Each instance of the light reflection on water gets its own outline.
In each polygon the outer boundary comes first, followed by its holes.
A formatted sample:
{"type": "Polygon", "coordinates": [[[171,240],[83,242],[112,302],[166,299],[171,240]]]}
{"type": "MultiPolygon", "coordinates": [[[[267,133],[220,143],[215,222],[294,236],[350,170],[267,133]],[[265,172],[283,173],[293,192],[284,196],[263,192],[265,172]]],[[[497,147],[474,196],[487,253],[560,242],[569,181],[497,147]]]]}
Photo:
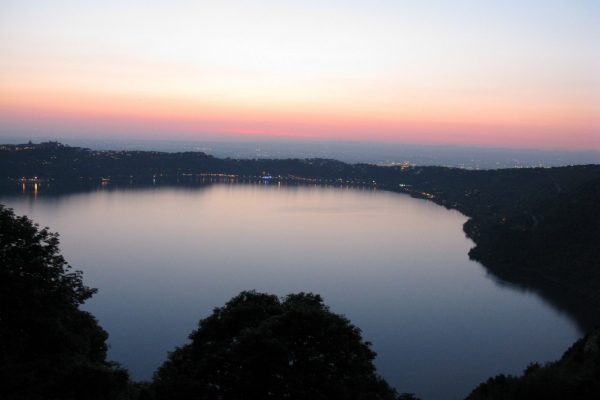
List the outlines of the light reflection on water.
{"type": "Polygon", "coordinates": [[[158,188],[139,190],[98,191],[51,197],[37,191],[36,196],[2,196],[0,201],[60,234],[63,254],[75,268],[83,270],[86,283],[101,290],[86,306],[110,334],[110,357],[128,367],[134,379],[148,379],[170,350],[183,343],[198,321],[243,289],[254,289],[283,295],[301,291],[320,293],[334,312],[344,314],[359,327],[378,353],[377,364],[380,373],[401,391],[414,392],[427,399],[463,398],[478,383],[497,373],[520,373],[529,362],[556,359],[580,335],[575,324],[536,295],[497,284],[466,254],[472,245],[460,229],[466,218],[457,212],[399,194],[365,190],[276,185],[213,185],[194,188],[158,188]]]}

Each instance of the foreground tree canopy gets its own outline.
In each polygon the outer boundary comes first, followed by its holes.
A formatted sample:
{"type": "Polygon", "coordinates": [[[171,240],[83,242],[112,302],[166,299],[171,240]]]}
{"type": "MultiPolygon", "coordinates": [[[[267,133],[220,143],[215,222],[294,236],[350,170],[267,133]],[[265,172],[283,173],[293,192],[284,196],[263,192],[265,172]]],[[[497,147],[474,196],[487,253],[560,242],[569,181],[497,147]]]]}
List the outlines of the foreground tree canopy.
{"type": "Polygon", "coordinates": [[[115,398],[127,385],[129,375],[106,361],[107,334],[97,323],[92,315],[79,309],[80,305],[96,291],[82,284],[81,272],[73,272],[59,252],[57,235],[39,227],[26,217],[17,217],[11,210],[0,205],[0,398],[5,399],[104,399],[115,398]]]}
{"type": "Polygon", "coordinates": [[[361,337],[361,332],[344,317],[330,312],[318,295],[301,293],[289,295],[282,300],[275,296],[251,291],[242,293],[232,299],[223,307],[215,309],[212,315],[200,321],[199,328],[190,335],[191,342],[175,350],[155,375],[153,386],[158,399],[314,399],[395,399],[395,392],[383,379],[376,375],[373,361],[375,354],[361,337]]]}

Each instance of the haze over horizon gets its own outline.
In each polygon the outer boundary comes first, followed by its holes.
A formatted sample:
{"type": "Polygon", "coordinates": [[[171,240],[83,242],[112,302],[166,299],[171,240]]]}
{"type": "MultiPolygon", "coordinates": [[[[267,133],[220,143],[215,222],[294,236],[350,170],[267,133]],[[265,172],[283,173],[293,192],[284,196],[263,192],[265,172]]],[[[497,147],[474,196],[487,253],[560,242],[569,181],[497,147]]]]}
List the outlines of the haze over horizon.
{"type": "Polygon", "coordinates": [[[109,1],[101,2],[61,0],[30,2],[5,1],[0,6],[0,136],[88,138],[156,140],[235,140],[242,137],[287,138],[302,140],[352,141],[468,146],[578,150],[600,150],[600,27],[600,3],[593,1],[530,1],[510,2],[442,1],[427,5],[414,1],[280,1],[199,3],[190,1],[109,1]]]}

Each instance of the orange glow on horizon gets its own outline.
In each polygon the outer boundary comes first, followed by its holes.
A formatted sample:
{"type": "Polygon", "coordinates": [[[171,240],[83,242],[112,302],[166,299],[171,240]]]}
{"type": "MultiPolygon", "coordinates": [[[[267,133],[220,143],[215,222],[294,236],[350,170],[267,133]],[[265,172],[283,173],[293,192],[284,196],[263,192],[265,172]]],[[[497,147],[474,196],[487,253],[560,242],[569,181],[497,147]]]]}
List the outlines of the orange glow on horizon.
{"type": "Polygon", "coordinates": [[[415,143],[600,150],[600,56],[593,40],[598,28],[592,16],[598,7],[567,2],[545,7],[528,7],[512,2],[483,3],[470,0],[467,8],[446,1],[438,4],[387,2],[375,5],[353,0],[344,7],[307,2],[224,2],[202,3],[183,0],[175,5],[160,1],[145,5],[108,0],[101,3],[8,2],[2,10],[0,36],[0,136],[108,136],[200,139],[209,135],[254,135],[322,139],[407,142],[415,143]]]}
{"type": "Polygon", "coordinates": [[[582,108],[559,109],[550,112],[546,109],[523,109],[523,105],[499,104],[492,108],[489,103],[469,105],[456,103],[446,109],[443,100],[424,108],[415,107],[396,111],[392,108],[346,104],[249,104],[223,103],[185,99],[169,99],[158,97],[102,93],[85,93],[63,90],[15,89],[8,91],[5,87],[0,103],[0,120],[17,124],[19,120],[33,121],[41,127],[61,127],[101,133],[103,128],[108,135],[168,134],[172,137],[192,139],[204,133],[306,138],[311,139],[370,140],[431,144],[469,144],[489,146],[561,148],[574,149],[600,149],[600,136],[595,128],[600,125],[600,119],[590,111],[581,113],[582,108]]]}

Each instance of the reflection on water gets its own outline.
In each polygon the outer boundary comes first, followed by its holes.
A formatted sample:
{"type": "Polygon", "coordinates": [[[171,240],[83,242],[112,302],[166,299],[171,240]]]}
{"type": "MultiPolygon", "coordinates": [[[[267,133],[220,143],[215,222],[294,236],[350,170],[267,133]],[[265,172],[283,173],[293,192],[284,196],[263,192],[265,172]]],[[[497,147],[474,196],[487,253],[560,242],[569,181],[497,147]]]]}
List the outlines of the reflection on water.
{"type": "Polygon", "coordinates": [[[254,289],[283,295],[291,292],[306,291],[320,293],[335,312],[344,314],[359,327],[378,353],[376,363],[381,374],[400,390],[414,392],[428,399],[462,398],[478,383],[497,373],[520,373],[529,362],[555,359],[580,335],[574,323],[535,295],[496,284],[477,263],[468,260],[467,251],[472,245],[461,230],[466,217],[428,202],[397,194],[365,190],[275,185],[216,185],[191,188],[155,188],[140,190],[105,190],[60,196],[3,196],[0,201],[60,233],[63,252],[72,265],[84,271],[85,282],[101,290],[86,306],[110,334],[110,357],[130,369],[135,379],[148,379],[170,350],[183,343],[198,321],[243,289],[254,289]]]}

